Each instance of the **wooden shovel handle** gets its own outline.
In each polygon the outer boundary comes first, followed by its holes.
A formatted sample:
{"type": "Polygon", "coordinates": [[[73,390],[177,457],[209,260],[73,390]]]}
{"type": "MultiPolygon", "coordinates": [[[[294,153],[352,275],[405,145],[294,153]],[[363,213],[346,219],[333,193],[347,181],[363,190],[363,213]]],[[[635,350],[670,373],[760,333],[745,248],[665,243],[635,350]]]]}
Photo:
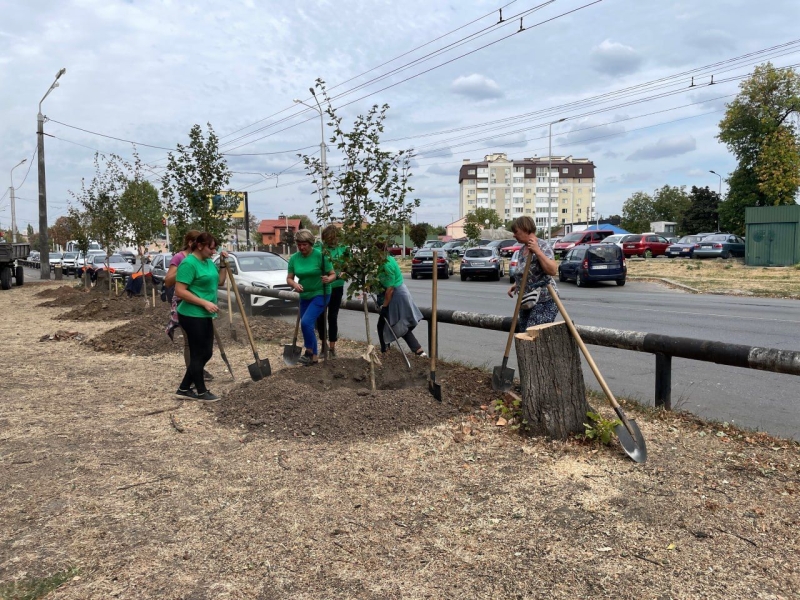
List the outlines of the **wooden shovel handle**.
{"type": "Polygon", "coordinates": [[[522,298],[525,293],[525,289],[531,264],[532,264],[533,253],[528,250],[528,255],[525,263],[524,272],[515,304],[515,308],[504,354],[504,360],[509,357],[511,345],[516,328],[522,298]]]}
{"type": "Polygon", "coordinates": [[[228,309],[229,323],[232,328],[233,325],[232,311],[231,294],[231,288],[230,279],[226,279],[226,289],[227,303],[228,309]]]}
{"type": "Polygon", "coordinates": [[[437,299],[438,269],[438,253],[436,249],[432,249],[433,259],[432,286],[431,342],[430,369],[432,373],[435,373],[436,367],[437,343],[437,299]]]}
{"type": "Polygon", "coordinates": [[[244,309],[238,288],[229,265],[226,260],[224,263],[237,303],[245,328],[254,356],[258,360],[258,355],[253,336],[244,309]]]}

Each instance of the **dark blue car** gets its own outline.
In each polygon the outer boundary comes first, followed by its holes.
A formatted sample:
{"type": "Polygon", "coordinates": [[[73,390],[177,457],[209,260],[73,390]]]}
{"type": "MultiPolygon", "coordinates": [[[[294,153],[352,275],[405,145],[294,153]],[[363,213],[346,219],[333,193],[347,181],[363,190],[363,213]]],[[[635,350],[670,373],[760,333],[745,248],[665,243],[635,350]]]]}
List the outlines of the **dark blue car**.
{"type": "Polygon", "coordinates": [[[694,235],[688,235],[679,239],[677,243],[674,243],[668,247],[665,253],[667,257],[672,258],[679,257],[692,258],[694,253],[695,245],[699,243],[703,238],[712,234],[708,233],[701,233],[694,235]]]}
{"type": "Polygon", "coordinates": [[[591,282],[606,281],[614,281],[620,286],[625,285],[627,272],[626,261],[622,249],[615,244],[593,244],[576,246],[568,251],[559,265],[558,272],[560,281],[574,280],[579,288],[591,282]]]}

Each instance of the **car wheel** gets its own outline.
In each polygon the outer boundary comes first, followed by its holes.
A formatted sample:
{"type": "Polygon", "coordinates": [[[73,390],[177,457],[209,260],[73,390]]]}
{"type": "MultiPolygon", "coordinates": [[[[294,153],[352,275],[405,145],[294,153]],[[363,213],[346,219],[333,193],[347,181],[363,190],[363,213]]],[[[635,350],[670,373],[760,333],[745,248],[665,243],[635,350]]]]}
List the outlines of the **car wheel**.
{"type": "Polygon", "coordinates": [[[644,251],[644,258],[648,259],[653,257],[653,253],[652,250],[648,249],[644,251]]]}
{"type": "Polygon", "coordinates": [[[565,282],[566,280],[566,278],[561,270],[558,271],[559,281],[561,282],[565,282]]]}
{"type": "Polygon", "coordinates": [[[619,286],[624,286],[626,282],[626,280],[624,279],[619,279],[621,280],[616,280],[616,284],[619,286]]]}
{"type": "Polygon", "coordinates": [[[576,276],[576,286],[579,287],[585,287],[586,283],[582,278],[580,273],[579,272],[576,276]]]}
{"type": "Polygon", "coordinates": [[[449,279],[450,274],[447,268],[441,276],[442,279],[449,279]]]}
{"type": "Polygon", "coordinates": [[[493,281],[499,281],[501,276],[501,272],[498,270],[493,273],[492,278],[493,281]]]}
{"type": "Polygon", "coordinates": [[[468,276],[463,273],[460,274],[461,281],[466,281],[468,276]]]}
{"type": "Polygon", "coordinates": [[[727,259],[731,257],[731,255],[729,251],[726,251],[721,254],[721,258],[723,259],[727,259]]]}
{"type": "Polygon", "coordinates": [[[16,269],[15,273],[15,277],[16,285],[18,286],[22,286],[24,282],[24,270],[22,266],[17,266],[16,269]]]}
{"type": "Polygon", "coordinates": [[[415,280],[417,279],[417,275],[416,273],[412,271],[411,273],[411,277],[414,281],[415,280]]]}

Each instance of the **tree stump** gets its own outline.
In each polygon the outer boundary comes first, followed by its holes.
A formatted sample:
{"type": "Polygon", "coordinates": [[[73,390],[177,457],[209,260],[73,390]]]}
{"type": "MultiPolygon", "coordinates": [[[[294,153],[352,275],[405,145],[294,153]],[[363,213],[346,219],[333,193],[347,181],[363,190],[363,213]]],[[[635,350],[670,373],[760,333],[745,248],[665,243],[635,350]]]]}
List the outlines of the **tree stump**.
{"type": "Polygon", "coordinates": [[[587,412],[591,410],[587,400],[578,346],[564,322],[530,327],[526,332],[515,335],[515,343],[522,393],[522,412],[527,432],[532,435],[564,440],[572,433],[584,432],[587,412]]]}

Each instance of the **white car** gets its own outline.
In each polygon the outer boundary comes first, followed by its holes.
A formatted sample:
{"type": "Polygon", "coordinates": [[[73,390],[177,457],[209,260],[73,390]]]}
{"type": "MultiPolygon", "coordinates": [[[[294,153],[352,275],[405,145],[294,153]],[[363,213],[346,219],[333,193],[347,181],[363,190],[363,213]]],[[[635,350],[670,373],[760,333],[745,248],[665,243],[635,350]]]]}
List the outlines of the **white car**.
{"type": "Polygon", "coordinates": [[[627,236],[633,234],[615,234],[607,237],[600,243],[605,244],[612,243],[617,245],[622,250],[622,242],[627,236]]]}
{"type": "MultiPolygon", "coordinates": [[[[286,291],[292,291],[286,282],[288,271],[288,261],[278,254],[270,252],[250,251],[252,252],[228,252],[228,258],[236,283],[241,285],[286,291]]],[[[251,309],[291,304],[289,301],[263,296],[251,295],[251,309]]],[[[219,256],[214,258],[215,264],[219,265],[219,256]]]]}

